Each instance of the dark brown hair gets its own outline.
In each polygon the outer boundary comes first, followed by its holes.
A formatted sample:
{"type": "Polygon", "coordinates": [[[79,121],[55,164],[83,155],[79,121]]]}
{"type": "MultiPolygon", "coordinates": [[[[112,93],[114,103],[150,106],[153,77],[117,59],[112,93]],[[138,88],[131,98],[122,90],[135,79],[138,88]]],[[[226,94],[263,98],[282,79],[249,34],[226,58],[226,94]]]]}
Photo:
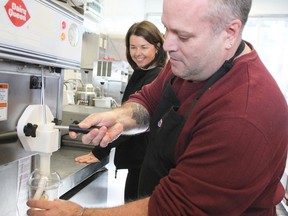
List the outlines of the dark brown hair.
{"type": "Polygon", "coordinates": [[[158,51],[154,59],[147,67],[151,66],[149,65],[154,65],[158,67],[164,67],[166,63],[167,59],[167,52],[164,51],[163,48],[164,39],[163,36],[157,27],[152,23],[148,21],[141,21],[143,22],[138,22],[133,24],[129,29],[127,33],[125,38],[126,46],[126,56],[127,60],[133,69],[137,69],[138,68],[137,64],[133,61],[131,56],[130,53],[130,39],[131,35],[139,36],[143,37],[146,41],[155,46],[155,47],[158,51]]]}

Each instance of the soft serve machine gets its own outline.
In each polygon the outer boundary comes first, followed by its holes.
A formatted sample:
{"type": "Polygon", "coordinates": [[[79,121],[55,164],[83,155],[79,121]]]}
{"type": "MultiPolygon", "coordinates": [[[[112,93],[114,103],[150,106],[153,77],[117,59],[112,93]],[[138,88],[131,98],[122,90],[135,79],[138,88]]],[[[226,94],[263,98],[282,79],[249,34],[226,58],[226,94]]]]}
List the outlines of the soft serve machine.
{"type": "MultiPolygon", "coordinates": [[[[83,27],[83,17],[62,1],[52,0],[1,0],[0,5],[0,112],[0,183],[3,188],[0,194],[1,208],[0,216],[26,215],[25,202],[27,196],[23,195],[23,179],[35,174],[40,179],[34,195],[34,199],[42,198],[44,187],[51,178],[51,157],[60,147],[60,126],[57,126],[62,118],[63,76],[64,69],[80,69],[83,27]],[[37,165],[33,166],[34,155],[40,156],[37,165]]],[[[60,177],[56,174],[56,180],[60,181],[60,177]]]]}

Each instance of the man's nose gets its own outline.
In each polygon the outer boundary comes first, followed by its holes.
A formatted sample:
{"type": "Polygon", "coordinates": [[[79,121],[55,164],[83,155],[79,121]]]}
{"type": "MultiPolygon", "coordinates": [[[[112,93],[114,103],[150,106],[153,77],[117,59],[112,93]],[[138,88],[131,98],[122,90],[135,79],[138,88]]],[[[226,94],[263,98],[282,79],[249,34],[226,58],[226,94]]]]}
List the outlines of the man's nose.
{"type": "Polygon", "coordinates": [[[164,42],[163,47],[163,49],[168,52],[173,51],[175,51],[177,46],[176,42],[176,38],[173,35],[167,34],[166,33],[164,42]]]}

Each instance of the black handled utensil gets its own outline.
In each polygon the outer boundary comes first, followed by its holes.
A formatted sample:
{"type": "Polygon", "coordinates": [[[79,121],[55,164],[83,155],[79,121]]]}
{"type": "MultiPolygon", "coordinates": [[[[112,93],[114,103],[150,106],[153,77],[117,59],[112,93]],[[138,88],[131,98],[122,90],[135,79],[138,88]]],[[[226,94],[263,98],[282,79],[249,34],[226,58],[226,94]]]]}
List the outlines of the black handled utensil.
{"type": "Polygon", "coordinates": [[[54,128],[62,130],[67,130],[79,133],[86,134],[90,132],[92,130],[96,128],[98,129],[101,127],[99,126],[93,126],[89,128],[81,128],[77,125],[61,126],[63,125],[55,125],[54,128]]]}

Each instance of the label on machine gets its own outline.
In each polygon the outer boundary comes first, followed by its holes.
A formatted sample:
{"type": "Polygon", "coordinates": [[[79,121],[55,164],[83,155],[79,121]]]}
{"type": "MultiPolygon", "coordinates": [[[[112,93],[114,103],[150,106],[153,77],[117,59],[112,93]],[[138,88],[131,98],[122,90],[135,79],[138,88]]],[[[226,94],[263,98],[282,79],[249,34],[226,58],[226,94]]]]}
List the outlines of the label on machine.
{"type": "Polygon", "coordinates": [[[7,83],[0,83],[0,121],[8,120],[7,119],[8,103],[8,94],[9,84],[7,83]]]}

